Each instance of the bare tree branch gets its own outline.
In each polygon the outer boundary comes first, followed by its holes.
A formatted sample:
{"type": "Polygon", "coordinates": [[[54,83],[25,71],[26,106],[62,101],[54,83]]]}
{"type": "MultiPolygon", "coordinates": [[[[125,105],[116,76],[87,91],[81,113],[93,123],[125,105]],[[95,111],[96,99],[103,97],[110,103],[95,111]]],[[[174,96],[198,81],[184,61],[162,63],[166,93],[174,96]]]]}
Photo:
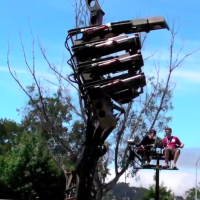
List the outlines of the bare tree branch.
{"type": "Polygon", "coordinates": [[[150,129],[152,129],[154,126],[159,114],[162,109],[163,103],[166,95],[169,88],[169,85],[171,77],[173,70],[177,68],[177,67],[181,67],[181,65],[186,58],[199,51],[200,49],[200,47],[190,53],[187,54],[182,58],[178,61],[180,52],[183,50],[183,43],[176,56],[176,58],[174,62],[173,63],[174,48],[175,38],[177,34],[180,27],[180,24],[175,30],[175,23],[174,21],[173,26],[171,31],[171,35],[170,52],[170,56],[169,69],[167,78],[164,91],[163,92],[162,99],[161,97],[160,103],[158,107],[157,111],[151,125],[150,129]]]}
{"type": "Polygon", "coordinates": [[[115,174],[118,174],[118,156],[119,148],[119,144],[121,140],[121,138],[125,130],[126,126],[126,125],[128,118],[133,102],[131,102],[130,104],[129,102],[127,109],[126,108],[126,113],[123,121],[122,124],[121,128],[117,134],[116,142],[115,153],[115,174]]]}

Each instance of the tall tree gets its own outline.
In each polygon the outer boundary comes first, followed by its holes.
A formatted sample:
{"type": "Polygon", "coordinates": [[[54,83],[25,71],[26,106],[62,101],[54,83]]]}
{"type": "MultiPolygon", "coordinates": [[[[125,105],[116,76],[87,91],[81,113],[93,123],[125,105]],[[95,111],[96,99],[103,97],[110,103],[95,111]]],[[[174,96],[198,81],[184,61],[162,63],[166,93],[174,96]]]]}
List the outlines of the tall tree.
{"type": "MultiPolygon", "coordinates": [[[[159,186],[159,199],[162,200],[166,200],[166,199],[170,200],[174,200],[174,196],[172,190],[167,188],[164,184],[164,182],[162,182],[159,186]]],[[[156,193],[155,195],[155,183],[154,183],[154,184],[150,185],[150,186],[146,192],[145,193],[143,200],[155,199],[156,193]]],[[[155,175],[154,175],[153,179],[154,181],[155,182],[155,175]]]]}
{"type": "Polygon", "coordinates": [[[83,138],[85,130],[85,126],[81,121],[77,120],[72,120],[72,107],[71,100],[69,96],[64,95],[60,87],[56,92],[49,92],[48,90],[44,90],[38,93],[37,86],[33,85],[27,87],[27,92],[31,98],[25,107],[19,111],[23,116],[22,124],[26,129],[26,131],[39,131],[46,140],[48,144],[49,149],[53,157],[61,168],[65,170],[69,167],[63,163],[75,162],[78,155],[82,146],[83,138]]]}
{"type": "MultiPolygon", "coordinates": [[[[196,188],[191,188],[186,191],[185,192],[185,199],[188,200],[194,200],[195,198],[195,192],[196,188]]],[[[200,195],[200,185],[199,183],[197,190],[197,196],[199,199],[200,195]]]]}
{"type": "Polygon", "coordinates": [[[7,198],[32,199],[36,199],[37,196],[40,199],[55,199],[59,200],[63,199],[64,195],[65,183],[65,177],[63,173],[57,166],[55,162],[49,153],[46,149],[46,144],[40,134],[33,133],[31,134],[25,134],[21,137],[21,141],[18,145],[14,145],[11,151],[5,155],[0,157],[0,179],[1,189],[0,198],[7,198]]]}
{"type": "MultiPolygon", "coordinates": [[[[159,187],[160,196],[159,197],[160,200],[164,200],[168,199],[169,200],[173,200],[174,198],[172,191],[165,186],[163,182],[162,182],[160,186],[159,187]]],[[[146,192],[144,197],[143,200],[155,199],[155,184],[151,185],[150,186],[147,192],[146,192]]]]}
{"type": "Polygon", "coordinates": [[[21,135],[21,133],[23,129],[22,125],[19,124],[12,120],[8,119],[4,118],[6,119],[1,118],[0,121],[0,154],[3,154],[10,150],[13,144],[17,143],[21,135]]]}
{"type": "Polygon", "coordinates": [[[113,191],[113,194],[116,198],[116,200],[139,200],[143,198],[145,193],[148,191],[148,190],[144,188],[134,187],[130,187],[128,183],[120,182],[121,183],[117,183],[114,187],[112,191],[113,191]]]}

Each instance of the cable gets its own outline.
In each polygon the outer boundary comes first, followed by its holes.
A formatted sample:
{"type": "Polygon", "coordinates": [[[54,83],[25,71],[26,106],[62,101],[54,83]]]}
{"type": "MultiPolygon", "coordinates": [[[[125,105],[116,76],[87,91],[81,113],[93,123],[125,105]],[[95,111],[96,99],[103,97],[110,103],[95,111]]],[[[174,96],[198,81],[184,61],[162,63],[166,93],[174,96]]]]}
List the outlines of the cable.
{"type": "MultiPolygon", "coordinates": [[[[74,72],[75,72],[75,67],[73,67],[77,65],[74,63],[72,63],[73,58],[72,60],[73,56],[73,55],[68,44],[68,40],[71,39],[72,39],[72,37],[68,35],[65,42],[65,48],[69,51],[71,58],[69,59],[71,62],[70,66],[71,66],[74,72]]],[[[68,61],[67,63],[69,64],[68,61]]]]}
{"type": "MultiPolygon", "coordinates": [[[[71,82],[78,83],[77,81],[71,79],[70,77],[74,75],[75,76],[75,74],[70,74],[68,77],[68,78],[71,82]]],[[[74,78],[75,78],[76,77],[74,77],[74,78]]]]}

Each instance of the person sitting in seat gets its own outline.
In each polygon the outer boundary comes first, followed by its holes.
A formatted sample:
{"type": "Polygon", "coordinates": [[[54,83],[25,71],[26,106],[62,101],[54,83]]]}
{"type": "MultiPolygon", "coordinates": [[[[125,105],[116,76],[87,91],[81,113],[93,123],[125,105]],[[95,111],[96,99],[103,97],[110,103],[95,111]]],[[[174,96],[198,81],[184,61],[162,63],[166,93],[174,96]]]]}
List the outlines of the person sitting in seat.
{"type": "Polygon", "coordinates": [[[150,130],[148,134],[144,136],[141,142],[136,145],[139,146],[140,146],[146,150],[144,154],[145,154],[147,160],[147,164],[145,165],[149,165],[153,156],[153,153],[150,151],[155,142],[154,137],[156,136],[156,132],[153,128],[152,130],[150,130]]]}
{"type": "MultiPolygon", "coordinates": [[[[147,165],[149,165],[151,160],[153,156],[151,152],[150,153],[151,145],[153,146],[155,141],[154,138],[156,135],[156,131],[152,129],[153,130],[150,130],[148,134],[144,136],[142,140],[140,141],[142,142],[137,143],[136,146],[141,146],[141,147],[144,151],[144,155],[147,159],[147,165]]],[[[133,142],[131,141],[133,140],[128,140],[129,143],[133,142]]],[[[140,151],[139,148],[138,151],[140,151]]]]}
{"type": "Polygon", "coordinates": [[[178,159],[180,154],[180,150],[176,148],[178,144],[179,148],[183,148],[184,146],[185,145],[181,142],[180,141],[178,137],[174,136],[172,136],[172,129],[170,128],[165,128],[166,137],[163,139],[163,143],[165,150],[165,166],[162,167],[166,168],[170,168],[169,167],[168,163],[169,159],[170,156],[174,158],[173,169],[177,169],[176,164],[176,163],[178,159]]]}
{"type": "MultiPolygon", "coordinates": [[[[153,130],[150,130],[148,134],[144,136],[142,140],[140,140],[142,141],[138,143],[135,145],[144,147],[148,145],[153,145],[155,141],[154,142],[154,138],[156,135],[156,131],[152,129],[153,130]]],[[[151,147],[146,147],[149,148],[151,147]]]]}

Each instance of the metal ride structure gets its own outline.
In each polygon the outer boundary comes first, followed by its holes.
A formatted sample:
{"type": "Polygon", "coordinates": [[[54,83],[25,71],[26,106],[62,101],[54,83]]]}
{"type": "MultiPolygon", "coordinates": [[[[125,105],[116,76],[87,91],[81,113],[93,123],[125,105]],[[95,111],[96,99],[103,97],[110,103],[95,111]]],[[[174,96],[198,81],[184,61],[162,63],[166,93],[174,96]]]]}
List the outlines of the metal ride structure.
{"type": "MultiPolygon", "coordinates": [[[[160,197],[159,190],[159,182],[160,170],[179,170],[177,169],[173,169],[171,165],[171,162],[174,158],[175,157],[170,154],[169,158],[170,166],[169,168],[164,168],[162,167],[164,166],[160,165],[160,161],[165,159],[165,151],[163,146],[162,141],[160,138],[156,138],[153,145],[148,145],[143,148],[144,147],[139,146],[138,148],[136,144],[134,141],[128,142],[129,148],[129,156],[132,161],[133,168],[138,170],[141,169],[152,169],[156,171],[156,174],[155,179],[156,177],[155,183],[156,181],[155,190],[155,200],[159,200],[159,195],[160,197]],[[151,154],[152,156],[152,160],[155,160],[156,164],[146,165],[144,165],[146,160],[145,156],[145,152],[147,152],[148,150],[151,154]]],[[[179,146],[176,146],[177,149],[179,149],[179,146]]]]}
{"type": "Polygon", "coordinates": [[[144,19],[130,20],[106,24],[102,24],[104,14],[97,0],[86,0],[86,4],[91,13],[90,20],[90,26],[69,30],[65,45],[66,49],[70,52],[71,57],[68,63],[74,71],[69,77],[70,81],[77,84],[84,104],[84,108],[87,118],[87,124],[84,143],[82,152],[75,165],[73,171],[68,173],[69,177],[66,192],[66,200],[95,200],[95,195],[94,177],[99,159],[107,152],[107,148],[104,143],[107,138],[115,128],[119,120],[125,112],[122,106],[130,102],[144,92],[142,88],[146,86],[146,81],[145,76],[141,69],[144,64],[141,52],[141,44],[138,32],[148,32],[161,29],[169,29],[163,17],[153,17],[144,19]],[[112,55],[120,51],[119,56],[112,55]],[[126,53],[121,54],[122,50],[126,53]],[[70,42],[71,48],[69,46],[70,42]]]}

